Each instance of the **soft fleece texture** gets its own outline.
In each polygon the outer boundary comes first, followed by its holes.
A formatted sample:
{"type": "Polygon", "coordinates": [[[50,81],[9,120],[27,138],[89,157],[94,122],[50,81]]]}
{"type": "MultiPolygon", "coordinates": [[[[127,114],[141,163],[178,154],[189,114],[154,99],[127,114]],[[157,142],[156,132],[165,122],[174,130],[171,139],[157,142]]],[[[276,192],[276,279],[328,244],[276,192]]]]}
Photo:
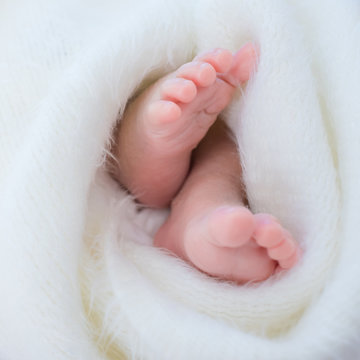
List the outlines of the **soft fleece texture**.
{"type": "Polygon", "coordinates": [[[0,358],[4,360],[33,359],[197,359],[262,359],[359,359],[360,303],[359,231],[360,195],[360,2],[353,0],[282,0],[127,1],[47,1],[4,0],[0,6],[0,266],[2,295],[0,302],[0,358]],[[296,268],[260,285],[236,286],[215,281],[173,257],[151,246],[151,235],[167,214],[151,210],[138,211],[134,202],[105,172],[104,160],[115,122],[119,120],[127,102],[139,87],[178,67],[199,52],[216,47],[236,50],[248,40],[258,43],[260,50],[258,70],[225,114],[239,144],[248,195],[252,211],[273,213],[295,235],[304,250],[303,258],[296,268]]]}

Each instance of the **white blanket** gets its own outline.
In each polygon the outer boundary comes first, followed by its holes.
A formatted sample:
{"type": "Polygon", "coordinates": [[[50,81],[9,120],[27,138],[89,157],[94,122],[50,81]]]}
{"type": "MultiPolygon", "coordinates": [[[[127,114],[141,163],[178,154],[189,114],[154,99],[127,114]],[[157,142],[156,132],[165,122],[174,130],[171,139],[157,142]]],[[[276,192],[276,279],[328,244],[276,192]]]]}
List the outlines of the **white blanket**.
{"type": "Polygon", "coordinates": [[[152,359],[161,360],[254,359],[360,359],[360,270],[359,266],[360,238],[358,229],[360,209],[360,3],[356,0],[225,0],[171,1],[57,0],[4,0],[0,5],[0,264],[2,295],[0,301],[0,358],[4,360],[33,359],[152,359]],[[137,211],[135,204],[106,173],[103,163],[113,128],[129,99],[138,88],[189,61],[199,52],[216,47],[223,47],[235,51],[249,39],[259,44],[261,54],[258,68],[244,92],[236,97],[225,115],[236,136],[244,170],[244,179],[252,211],[273,213],[296,237],[304,250],[302,260],[294,269],[259,285],[237,286],[216,281],[151,245],[151,236],[167,213],[150,210],[137,211]]]}

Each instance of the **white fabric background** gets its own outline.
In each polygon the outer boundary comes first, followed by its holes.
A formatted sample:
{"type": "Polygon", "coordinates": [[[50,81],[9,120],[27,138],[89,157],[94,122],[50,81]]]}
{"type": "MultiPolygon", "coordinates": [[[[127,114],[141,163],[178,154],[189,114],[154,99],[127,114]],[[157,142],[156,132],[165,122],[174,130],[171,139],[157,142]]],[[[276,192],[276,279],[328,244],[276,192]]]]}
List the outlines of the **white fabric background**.
{"type": "Polygon", "coordinates": [[[1,246],[0,355],[1,359],[277,359],[342,359],[359,357],[360,293],[358,255],[360,250],[358,229],[360,196],[359,131],[360,109],[360,1],[213,0],[179,3],[172,1],[41,1],[7,0],[0,5],[0,220],[1,246]],[[224,47],[234,51],[249,40],[257,42],[261,53],[258,70],[242,95],[237,97],[225,113],[238,141],[252,211],[273,213],[292,231],[304,249],[304,257],[296,268],[259,286],[238,287],[217,282],[151,246],[151,235],[167,214],[149,210],[138,212],[133,202],[104,171],[103,162],[113,126],[133,93],[143,83],[161,76],[189,60],[198,52],[215,47],[224,47]]]}

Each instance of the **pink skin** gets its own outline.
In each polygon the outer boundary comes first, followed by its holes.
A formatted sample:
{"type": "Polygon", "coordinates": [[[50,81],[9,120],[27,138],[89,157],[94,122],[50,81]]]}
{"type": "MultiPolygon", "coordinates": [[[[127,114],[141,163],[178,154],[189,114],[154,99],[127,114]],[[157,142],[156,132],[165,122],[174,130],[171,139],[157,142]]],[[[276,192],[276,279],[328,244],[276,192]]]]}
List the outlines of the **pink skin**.
{"type": "Polygon", "coordinates": [[[229,104],[238,85],[247,81],[255,66],[256,54],[252,44],[247,44],[234,54],[226,50],[219,49],[200,55],[174,72],[159,80],[140,95],[127,107],[116,136],[117,141],[114,151],[118,166],[114,172],[117,179],[145,205],[153,207],[171,206],[170,216],[157,232],[154,241],[156,246],[166,248],[207,274],[240,283],[264,280],[280,269],[290,269],[297,262],[300,252],[298,245],[289,232],[283,228],[275,218],[267,214],[252,214],[245,206],[246,199],[241,190],[241,168],[236,146],[230,138],[225,124],[217,116],[229,104]]]}

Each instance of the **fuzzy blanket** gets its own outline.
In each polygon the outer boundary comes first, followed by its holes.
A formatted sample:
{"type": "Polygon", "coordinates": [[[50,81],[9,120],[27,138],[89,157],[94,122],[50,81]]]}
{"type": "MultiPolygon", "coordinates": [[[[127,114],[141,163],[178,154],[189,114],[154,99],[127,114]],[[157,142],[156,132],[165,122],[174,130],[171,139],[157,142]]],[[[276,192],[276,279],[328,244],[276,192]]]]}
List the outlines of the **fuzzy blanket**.
{"type": "Polygon", "coordinates": [[[251,0],[143,1],[117,0],[90,1],[6,0],[0,3],[0,266],[2,295],[0,302],[0,356],[2,360],[35,359],[117,359],[196,360],[203,359],[288,360],[360,358],[360,269],[359,265],[360,239],[358,228],[360,209],[360,2],[356,0],[251,0]],[[237,286],[216,281],[151,245],[152,236],[167,214],[163,211],[139,210],[129,196],[107,174],[103,163],[111,141],[112,130],[132,95],[142,87],[193,58],[199,52],[219,46],[234,51],[250,40],[259,44],[261,54],[258,68],[245,90],[238,94],[224,115],[234,132],[239,145],[250,206],[254,212],[268,212],[277,216],[299,241],[304,252],[301,262],[292,270],[258,285],[237,286]]]}

